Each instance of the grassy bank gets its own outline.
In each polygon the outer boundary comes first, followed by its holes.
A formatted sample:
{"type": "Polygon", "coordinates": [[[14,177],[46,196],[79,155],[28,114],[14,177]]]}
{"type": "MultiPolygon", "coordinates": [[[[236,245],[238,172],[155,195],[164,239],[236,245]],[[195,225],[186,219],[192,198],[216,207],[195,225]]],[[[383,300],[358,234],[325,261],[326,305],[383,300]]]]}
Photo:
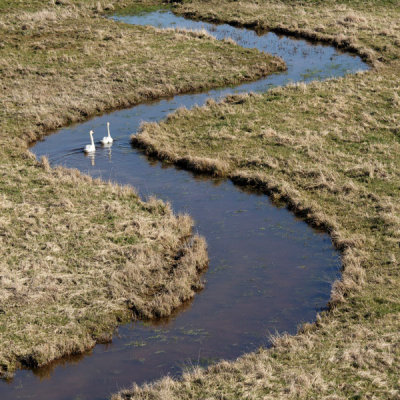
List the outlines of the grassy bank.
{"type": "MultiPolygon", "coordinates": [[[[0,1],[0,157],[0,376],[9,377],[17,367],[42,365],[63,355],[80,352],[110,338],[116,325],[132,317],[149,318],[167,315],[202,286],[199,275],[208,263],[205,241],[192,233],[192,220],[187,216],[174,216],[168,205],[155,200],[143,203],[131,189],[91,179],[76,171],[50,168],[46,159],[39,163],[28,151],[27,144],[52,130],[109,110],[164,96],[253,79],[283,66],[280,61],[256,51],[247,51],[231,43],[221,43],[205,35],[173,30],[162,32],[157,29],[124,25],[102,18],[103,13],[114,9],[113,2],[69,1],[0,1]]],[[[123,6],[125,2],[115,1],[114,5],[123,6]]]]}
{"type": "Polygon", "coordinates": [[[282,202],[311,224],[324,228],[342,253],[343,269],[342,278],[333,285],[330,310],[319,315],[316,323],[303,326],[298,335],[277,338],[272,349],[262,349],[232,362],[223,362],[209,368],[185,374],[181,380],[164,379],[154,384],[121,392],[115,399],[240,399],[314,398],[333,399],[395,399],[400,397],[400,295],[399,249],[400,237],[400,61],[400,7],[398,2],[380,1],[298,1],[284,2],[272,0],[264,2],[238,1],[203,2],[195,0],[177,8],[179,13],[208,20],[269,29],[331,43],[359,54],[374,67],[371,71],[321,83],[301,84],[275,89],[263,95],[232,96],[217,104],[213,102],[191,111],[180,110],[160,124],[146,124],[139,135],[132,138],[133,143],[148,153],[192,169],[227,177],[241,185],[253,185],[282,202]]]}

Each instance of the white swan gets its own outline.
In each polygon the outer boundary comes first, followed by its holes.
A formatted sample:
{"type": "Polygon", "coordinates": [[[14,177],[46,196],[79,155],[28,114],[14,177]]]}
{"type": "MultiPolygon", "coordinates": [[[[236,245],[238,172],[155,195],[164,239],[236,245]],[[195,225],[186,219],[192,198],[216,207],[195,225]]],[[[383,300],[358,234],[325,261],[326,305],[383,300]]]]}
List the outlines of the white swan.
{"type": "Polygon", "coordinates": [[[108,136],[104,137],[103,138],[100,142],[104,145],[112,144],[113,143],[113,139],[110,134],[110,130],[109,128],[110,124],[108,121],[107,124],[108,136]]]}
{"type": "Polygon", "coordinates": [[[91,144],[89,144],[85,146],[84,151],[86,153],[92,153],[96,150],[93,138],[93,132],[92,130],[89,132],[91,140],[91,144]]]}

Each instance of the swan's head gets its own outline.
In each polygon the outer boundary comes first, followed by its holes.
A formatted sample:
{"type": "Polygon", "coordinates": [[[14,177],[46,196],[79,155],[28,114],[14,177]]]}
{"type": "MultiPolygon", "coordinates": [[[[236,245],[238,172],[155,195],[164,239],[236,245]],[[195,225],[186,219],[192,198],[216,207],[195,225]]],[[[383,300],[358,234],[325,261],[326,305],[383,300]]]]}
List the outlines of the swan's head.
{"type": "Polygon", "coordinates": [[[92,135],[93,135],[94,131],[93,133],[93,130],[90,130],[89,134],[92,135]]]}
{"type": "Polygon", "coordinates": [[[107,124],[108,128],[110,125],[110,123],[108,121],[107,124]]]}

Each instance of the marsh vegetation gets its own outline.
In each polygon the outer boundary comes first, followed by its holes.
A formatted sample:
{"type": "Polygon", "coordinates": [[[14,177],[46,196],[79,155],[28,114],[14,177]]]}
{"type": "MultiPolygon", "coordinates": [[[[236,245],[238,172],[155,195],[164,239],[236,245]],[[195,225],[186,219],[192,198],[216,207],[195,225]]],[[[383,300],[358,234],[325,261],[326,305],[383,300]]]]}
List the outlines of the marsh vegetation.
{"type": "MultiPolygon", "coordinates": [[[[192,1],[175,7],[182,15],[263,29],[323,41],[359,54],[374,67],[372,71],[329,81],[274,89],[266,94],[232,96],[218,103],[211,101],[204,107],[176,112],[161,124],[146,124],[133,142],[157,157],[262,190],[289,207],[308,222],[327,231],[343,256],[343,277],[333,287],[329,312],[321,313],[314,324],[305,324],[298,335],[276,338],[272,349],[261,349],[232,363],[224,362],[186,374],[179,380],[166,379],[116,394],[115,399],[182,398],[396,398],[399,394],[399,327],[398,270],[400,230],[399,187],[399,66],[400,32],[398,3],[385,1],[304,2],[192,1]]],[[[208,263],[204,240],[192,234],[192,220],[186,216],[175,216],[166,204],[156,200],[145,203],[129,188],[116,186],[61,168],[51,169],[46,158],[39,163],[27,150],[27,142],[38,139],[48,131],[116,107],[124,107],[161,96],[257,78],[284,66],[280,62],[255,51],[242,49],[230,41],[219,43],[206,35],[174,30],[165,33],[153,28],[131,27],[100,18],[103,12],[115,8],[107,3],[62,0],[54,2],[0,2],[2,103],[1,136],[1,216],[0,361],[2,376],[8,376],[20,365],[41,365],[64,354],[75,353],[109,338],[116,324],[129,318],[167,315],[202,286],[198,275],[208,263]],[[193,62],[204,66],[200,71],[192,68],[193,62]]]]}
{"type": "MultiPolygon", "coordinates": [[[[398,296],[399,224],[399,138],[398,131],[399,109],[399,4],[387,2],[298,2],[288,3],[277,1],[258,3],[248,1],[208,3],[193,1],[178,8],[177,12],[202,19],[263,28],[328,42],[358,53],[374,67],[371,71],[321,83],[301,84],[275,89],[263,95],[236,96],[189,111],[181,111],[160,124],[145,125],[133,142],[172,162],[179,162],[189,152],[199,160],[214,160],[216,173],[228,177],[238,184],[251,184],[285,203],[295,212],[311,223],[328,231],[337,247],[342,251],[343,276],[333,287],[329,311],[318,316],[316,323],[303,326],[298,335],[277,337],[273,348],[248,355],[232,363],[224,362],[208,369],[185,375],[179,382],[167,378],[147,387],[136,387],[114,398],[221,398],[395,398],[399,392],[397,376],[400,355],[398,344],[399,300],[398,296]]],[[[202,169],[202,162],[197,162],[197,168],[202,169]]]]}
{"type": "Polygon", "coordinates": [[[204,240],[191,233],[192,222],[189,216],[174,216],[168,205],[156,200],[142,202],[132,189],[89,178],[76,171],[61,168],[51,169],[46,158],[39,163],[28,150],[28,144],[57,128],[113,108],[124,107],[161,96],[256,78],[270,72],[270,64],[282,68],[283,64],[260,52],[243,49],[231,43],[222,43],[204,35],[176,31],[162,32],[154,28],[126,26],[103,18],[103,10],[114,8],[103,3],[59,1],[11,2],[1,1],[0,31],[1,117],[1,196],[0,361],[0,372],[3,377],[10,377],[18,366],[39,366],[64,355],[78,353],[110,338],[116,324],[133,317],[152,317],[166,315],[201,288],[199,273],[206,267],[208,260],[204,240]],[[193,63],[201,65],[201,69],[192,68],[193,63]]]}

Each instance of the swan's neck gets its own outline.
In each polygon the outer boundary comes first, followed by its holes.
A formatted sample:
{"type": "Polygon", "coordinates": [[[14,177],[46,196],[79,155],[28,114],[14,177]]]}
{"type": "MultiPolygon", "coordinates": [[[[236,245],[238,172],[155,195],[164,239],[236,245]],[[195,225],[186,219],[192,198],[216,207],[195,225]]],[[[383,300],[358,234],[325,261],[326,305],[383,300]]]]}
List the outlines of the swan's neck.
{"type": "Polygon", "coordinates": [[[108,133],[108,137],[111,137],[110,133],[109,124],[107,126],[108,133]]]}
{"type": "Polygon", "coordinates": [[[94,141],[93,136],[94,135],[90,134],[91,140],[91,145],[94,146],[94,141]]]}

